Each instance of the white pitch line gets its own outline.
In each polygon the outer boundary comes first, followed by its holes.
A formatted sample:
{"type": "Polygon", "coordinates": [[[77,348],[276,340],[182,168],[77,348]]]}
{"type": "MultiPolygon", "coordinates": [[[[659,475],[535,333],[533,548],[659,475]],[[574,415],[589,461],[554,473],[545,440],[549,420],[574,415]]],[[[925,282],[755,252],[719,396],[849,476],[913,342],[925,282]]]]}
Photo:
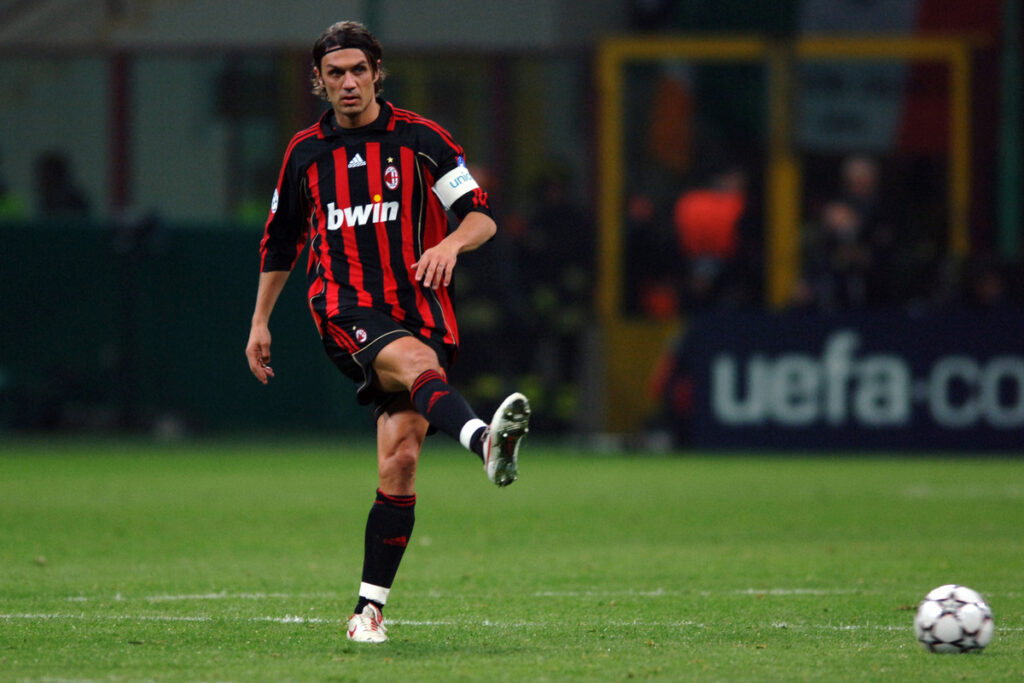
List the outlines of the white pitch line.
{"type": "MultiPolygon", "coordinates": [[[[628,597],[632,596],[650,598],[698,595],[704,597],[723,594],[732,595],[767,596],[834,596],[857,595],[882,595],[883,591],[860,589],[797,588],[750,588],[725,591],[693,590],[670,590],[661,588],[650,590],[637,590],[633,589],[600,591],[583,590],[573,591],[539,591],[532,593],[533,597],[628,597]]],[[[1018,592],[992,593],[985,591],[984,594],[990,602],[992,597],[1014,599],[1020,598],[1022,594],[1018,592]]],[[[446,597],[433,595],[430,597],[446,597]]]]}
{"type": "MultiPolygon", "coordinates": [[[[61,613],[12,613],[8,614],[0,614],[0,620],[51,621],[61,620],[84,621],[95,620],[118,621],[200,622],[228,621],[263,622],[286,624],[320,624],[339,625],[347,623],[347,619],[330,619],[292,615],[286,615],[282,617],[267,616],[253,617],[228,617],[156,615],[97,615],[61,613]]],[[[453,626],[457,623],[452,621],[388,619],[386,623],[416,627],[453,626]]],[[[503,626],[507,624],[483,620],[477,625],[490,626],[503,626]]]]}
{"type": "MultiPolygon", "coordinates": [[[[171,622],[204,623],[227,621],[254,623],[274,623],[288,625],[321,624],[339,626],[346,623],[347,619],[329,619],[291,615],[251,617],[229,617],[149,615],[104,615],[25,613],[0,614],[0,620],[49,621],[61,620],[76,621],[171,622]]],[[[387,624],[407,627],[472,626],[509,629],[514,628],[543,628],[552,622],[522,621],[494,621],[487,619],[476,621],[453,621],[388,619],[387,624]]],[[[903,625],[869,623],[863,624],[806,623],[773,622],[767,626],[782,630],[827,630],[847,632],[864,631],[911,632],[912,628],[909,624],[903,625]]],[[[707,623],[685,620],[664,622],[660,621],[649,622],[641,620],[609,620],[601,623],[607,628],[640,627],[708,629],[707,623]]],[[[996,625],[996,633],[1024,633],[1024,627],[1004,627],[996,625]]]]}
{"type": "Polygon", "coordinates": [[[97,615],[75,614],[51,614],[29,613],[16,613],[14,614],[0,614],[0,620],[83,620],[145,621],[190,622],[212,622],[215,618],[207,616],[179,616],[157,615],[97,615]]]}
{"type": "MultiPolygon", "coordinates": [[[[627,597],[631,596],[642,597],[671,597],[691,595],[711,596],[714,592],[705,590],[693,591],[669,590],[659,588],[652,590],[585,591],[541,591],[533,593],[533,597],[627,597]]],[[[749,588],[729,591],[727,594],[760,596],[764,595],[781,596],[804,595],[818,596],[864,594],[869,594],[873,592],[856,589],[783,588],[782,588],[749,588]]]]}
{"type": "Polygon", "coordinates": [[[805,588],[793,588],[789,589],[781,588],[774,588],[764,589],[748,588],[748,589],[732,591],[732,594],[743,595],[762,595],[783,596],[802,595],[821,596],[836,595],[869,594],[873,592],[854,589],[827,589],[805,588]]]}
{"type": "Polygon", "coordinates": [[[344,620],[336,619],[313,618],[290,615],[282,617],[253,617],[248,619],[248,621],[257,622],[268,622],[286,624],[341,624],[344,620]]]}
{"type": "Polygon", "coordinates": [[[229,593],[225,591],[223,592],[196,594],[147,596],[143,599],[149,602],[181,601],[196,600],[263,600],[274,599],[279,600],[302,599],[328,599],[340,597],[336,594],[324,593],[298,594],[294,595],[283,593],[229,593]]]}
{"type": "Polygon", "coordinates": [[[116,594],[112,597],[92,596],[68,596],[65,601],[80,603],[95,601],[111,601],[122,602],[132,600],[141,600],[154,603],[161,602],[186,601],[244,600],[252,601],[263,600],[325,599],[337,599],[343,597],[338,593],[312,593],[300,594],[276,593],[230,593],[226,591],[217,592],[190,594],[165,594],[145,596],[134,598],[116,594]]]}
{"type": "Polygon", "coordinates": [[[625,596],[648,597],[657,597],[673,595],[683,595],[684,591],[668,591],[660,588],[652,590],[630,590],[608,591],[540,591],[533,593],[533,597],[610,597],[625,596]]]}
{"type": "MultiPolygon", "coordinates": [[[[67,614],[15,613],[13,614],[0,614],[0,620],[52,621],[57,620],[86,621],[129,621],[195,622],[233,621],[252,622],[263,622],[300,625],[305,624],[318,624],[339,625],[347,623],[347,619],[333,619],[313,618],[289,615],[281,617],[264,616],[260,617],[228,617],[148,615],[101,615],[67,614]]],[[[388,618],[387,624],[412,627],[463,626],[477,626],[497,628],[541,628],[547,626],[549,622],[510,621],[494,621],[487,619],[479,621],[449,621],[393,619],[388,618]]],[[[689,627],[706,628],[705,624],[686,620],[667,622],[646,622],[637,620],[602,621],[602,624],[610,628],[633,626],[662,627],[689,627]]]]}
{"type": "MultiPolygon", "coordinates": [[[[881,591],[860,589],[794,587],[790,588],[774,587],[737,589],[724,591],[692,590],[676,590],[661,588],[596,591],[592,590],[538,591],[533,593],[531,597],[544,598],[606,598],[629,597],[654,598],[666,597],[727,595],[770,596],[780,597],[791,596],[833,596],[856,595],[880,595],[881,591]]],[[[247,592],[232,593],[225,591],[203,593],[181,594],[162,594],[134,597],[117,594],[111,597],[78,595],[65,597],[66,602],[81,603],[110,601],[125,602],[138,600],[153,603],[184,601],[226,601],[230,600],[249,601],[276,600],[345,600],[348,594],[324,592],[318,593],[247,592]]],[[[993,597],[1013,599],[1021,597],[1020,592],[997,593],[984,592],[990,602],[993,597]]],[[[447,599],[454,595],[430,590],[426,596],[435,599],[447,599]]]]}

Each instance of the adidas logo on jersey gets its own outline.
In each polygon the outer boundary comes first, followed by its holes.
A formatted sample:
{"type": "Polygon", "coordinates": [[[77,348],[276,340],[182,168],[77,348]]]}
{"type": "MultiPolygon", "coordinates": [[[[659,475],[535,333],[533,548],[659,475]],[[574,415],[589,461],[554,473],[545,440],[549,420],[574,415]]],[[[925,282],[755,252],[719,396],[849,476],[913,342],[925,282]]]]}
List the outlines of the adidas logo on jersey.
{"type": "Polygon", "coordinates": [[[336,208],[334,202],[330,202],[327,206],[326,229],[331,230],[337,230],[346,225],[351,227],[364,226],[371,222],[376,223],[396,220],[399,212],[399,204],[396,200],[387,202],[376,202],[354,207],[336,208]]]}
{"type": "Polygon", "coordinates": [[[352,169],[353,168],[363,167],[367,165],[365,161],[358,152],[351,160],[350,160],[348,164],[348,168],[352,169]]]}

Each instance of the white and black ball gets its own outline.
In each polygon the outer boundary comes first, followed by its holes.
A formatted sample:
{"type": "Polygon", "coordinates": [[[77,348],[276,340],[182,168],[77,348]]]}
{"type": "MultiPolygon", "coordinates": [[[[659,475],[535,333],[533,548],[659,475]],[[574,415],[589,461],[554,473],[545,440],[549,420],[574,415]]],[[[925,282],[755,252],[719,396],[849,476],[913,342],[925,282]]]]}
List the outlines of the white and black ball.
{"type": "Polygon", "coordinates": [[[994,622],[991,608],[978,592],[965,586],[954,584],[946,584],[929,592],[919,605],[914,620],[914,631],[917,638],[931,653],[956,653],[979,652],[987,646],[994,635],[994,622]]]}

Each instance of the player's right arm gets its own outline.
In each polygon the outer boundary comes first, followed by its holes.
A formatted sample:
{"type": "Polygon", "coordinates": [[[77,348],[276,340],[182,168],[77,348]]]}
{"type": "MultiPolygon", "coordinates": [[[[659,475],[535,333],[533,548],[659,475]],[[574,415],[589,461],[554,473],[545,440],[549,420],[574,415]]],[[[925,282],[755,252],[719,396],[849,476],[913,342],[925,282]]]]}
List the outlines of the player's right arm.
{"type": "Polygon", "coordinates": [[[270,365],[270,357],[271,335],[269,329],[269,320],[275,304],[289,276],[289,271],[267,271],[260,274],[257,296],[246,353],[250,369],[258,381],[266,385],[274,373],[270,365]]]}
{"type": "Polygon", "coordinates": [[[306,227],[303,220],[299,173],[294,163],[293,152],[297,144],[314,134],[316,128],[311,128],[296,135],[288,146],[273,196],[263,238],[260,244],[260,275],[256,301],[246,353],[250,369],[258,381],[265,384],[275,375],[270,364],[271,335],[269,329],[269,320],[274,307],[300,252],[303,248],[307,238],[306,227]]]}

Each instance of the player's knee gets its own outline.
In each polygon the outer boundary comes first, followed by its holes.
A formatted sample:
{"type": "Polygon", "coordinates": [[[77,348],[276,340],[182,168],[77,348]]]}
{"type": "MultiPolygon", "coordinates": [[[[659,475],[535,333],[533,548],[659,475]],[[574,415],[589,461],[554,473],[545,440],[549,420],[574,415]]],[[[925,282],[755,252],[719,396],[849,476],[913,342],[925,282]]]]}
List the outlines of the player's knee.
{"type": "Polygon", "coordinates": [[[441,369],[437,356],[434,350],[425,345],[421,345],[410,350],[407,358],[408,366],[416,376],[430,370],[440,371],[441,369]]]}
{"type": "Polygon", "coordinates": [[[432,370],[443,373],[437,354],[430,346],[411,337],[406,337],[385,347],[374,362],[374,369],[380,386],[386,391],[398,391],[402,389],[410,389],[417,378],[425,372],[432,370]]]}
{"type": "Polygon", "coordinates": [[[396,444],[394,448],[386,455],[381,464],[381,479],[393,482],[411,482],[415,477],[420,445],[414,438],[410,437],[396,444]]]}

